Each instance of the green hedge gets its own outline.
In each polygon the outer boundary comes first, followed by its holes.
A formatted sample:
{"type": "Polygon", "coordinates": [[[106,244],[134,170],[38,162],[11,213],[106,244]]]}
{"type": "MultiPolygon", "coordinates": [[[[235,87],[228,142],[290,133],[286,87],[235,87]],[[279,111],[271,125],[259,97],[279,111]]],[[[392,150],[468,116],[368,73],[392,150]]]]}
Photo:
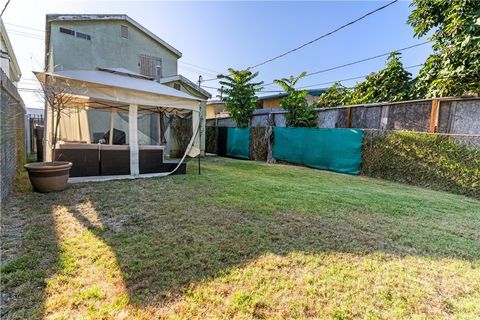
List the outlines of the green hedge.
{"type": "Polygon", "coordinates": [[[361,174],[368,176],[416,185],[470,196],[480,199],[480,138],[472,137],[477,147],[468,147],[455,141],[454,137],[408,132],[390,132],[386,134],[366,134],[364,140],[361,174]]]}

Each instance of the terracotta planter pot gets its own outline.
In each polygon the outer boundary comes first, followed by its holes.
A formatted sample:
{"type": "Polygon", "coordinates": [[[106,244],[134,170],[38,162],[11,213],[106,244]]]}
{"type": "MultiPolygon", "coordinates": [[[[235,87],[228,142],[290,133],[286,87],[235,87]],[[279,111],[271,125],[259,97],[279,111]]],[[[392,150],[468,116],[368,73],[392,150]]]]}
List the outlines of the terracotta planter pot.
{"type": "Polygon", "coordinates": [[[68,183],[67,183],[69,175],[70,169],[72,166],[72,162],[60,161],[55,161],[54,163],[50,162],[45,162],[29,163],[24,166],[28,173],[30,181],[35,191],[42,192],[51,192],[64,190],[67,187],[68,183]]]}

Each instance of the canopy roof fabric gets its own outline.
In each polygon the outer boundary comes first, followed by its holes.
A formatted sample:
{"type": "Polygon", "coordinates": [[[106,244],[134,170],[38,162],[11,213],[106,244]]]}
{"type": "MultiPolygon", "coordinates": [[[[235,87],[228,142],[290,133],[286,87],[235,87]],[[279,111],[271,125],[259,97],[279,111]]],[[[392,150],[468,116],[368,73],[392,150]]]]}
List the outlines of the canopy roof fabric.
{"type": "Polygon", "coordinates": [[[139,78],[144,79],[150,80],[154,80],[154,78],[152,77],[146,76],[136,72],[130,70],[125,68],[111,68],[97,67],[97,70],[109,72],[117,74],[125,75],[139,78]]]}
{"type": "Polygon", "coordinates": [[[195,111],[199,111],[199,105],[200,99],[175,89],[151,80],[134,77],[125,74],[121,74],[97,70],[69,70],[67,71],[58,71],[54,73],[38,72],[34,72],[39,81],[45,85],[48,78],[49,83],[62,84],[68,87],[72,94],[93,100],[123,104],[136,104],[141,106],[158,108],[159,107],[191,110],[195,111]]]}

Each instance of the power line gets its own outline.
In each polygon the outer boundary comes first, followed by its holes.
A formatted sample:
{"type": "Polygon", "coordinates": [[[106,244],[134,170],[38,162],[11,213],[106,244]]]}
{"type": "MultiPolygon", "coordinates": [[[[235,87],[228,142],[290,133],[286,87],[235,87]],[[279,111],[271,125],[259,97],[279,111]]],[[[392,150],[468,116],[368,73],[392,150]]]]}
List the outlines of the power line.
{"type": "Polygon", "coordinates": [[[189,65],[193,67],[195,67],[199,69],[202,69],[208,71],[213,72],[213,74],[220,74],[221,72],[211,69],[204,67],[188,62],[181,60],[179,60],[179,62],[184,64],[189,65]]]}
{"type": "MultiPolygon", "coordinates": [[[[284,91],[278,90],[261,90],[261,92],[281,92],[279,91],[283,92],[284,91]]],[[[220,88],[213,87],[209,86],[202,86],[202,88],[206,88],[211,89],[220,90],[220,88]]]]}
{"type": "MultiPolygon", "coordinates": [[[[346,81],[359,79],[364,78],[366,78],[369,74],[366,75],[349,78],[338,80],[321,83],[311,85],[303,86],[296,89],[301,89],[318,86],[329,84],[346,81]]],[[[406,67],[403,69],[409,69],[421,66],[423,66],[423,62],[422,64],[419,64],[406,67]]]]}
{"type": "Polygon", "coordinates": [[[7,31],[11,34],[25,37],[33,39],[42,40],[44,40],[44,38],[40,36],[32,34],[19,31],[15,30],[8,29],[10,30],[7,31]]]}
{"type": "Polygon", "coordinates": [[[6,25],[22,28],[31,30],[43,33],[45,32],[44,30],[33,28],[21,25],[10,23],[5,23],[5,25],[6,25]]]}
{"type": "Polygon", "coordinates": [[[6,2],[4,7],[0,14],[0,17],[2,17],[10,2],[10,0],[6,0],[8,1],[6,2]]]}
{"type": "MultiPolygon", "coordinates": [[[[304,78],[312,76],[318,74],[327,72],[353,65],[361,63],[372,60],[389,55],[392,52],[399,52],[414,48],[420,46],[433,42],[432,40],[428,41],[427,41],[417,44],[391,51],[381,54],[380,54],[370,57],[358,60],[348,63],[328,68],[312,72],[304,76],[304,78]]],[[[265,86],[269,86],[274,84],[274,82],[270,82],[270,83],[263,85],[265,86]]]]}
{"type": "Polygon", "coordinates": [[[252,69],[261,66],[278,59],[287,55],[291,53],[299,50],[321,39],[331,35],[355,23],[364,19],[369,16],[390,6],[399,1],[398,0],[394,0],[385,5],[378,8],[365,14],[360,17],[341,26],[312,40],[297,47],[281,54],[274,57],[252,66],[246,69],[252,69]]]}
{"type": "MultiPolygon", "coordinates": [[[[296,89],[301,89],[330,84],[347,81],[361,79],[366,78],[369,74],[365,75],[359,76],[349,78],[331,81],[320,83],[305,86],[299,87],[296,89]]],[[[423,66],[423,62],[422,64],[418,64],[406,67],[403,69],[409,69],[421,66],[423,66]]],[[[260,92],[285,92],[281,90],[279,90],[263,91],[263,90],[260,92]]],[[[207,88],[220,90],[219,89],[215,87],[201,86],[207,88]]]]}
{"type": "Polygon", "coordinates": [[[215,75],[214,73],[205,71],[206,70],[201,70],[197,68],[191,67],[187,65],[183,66],[179,66],[179,68],[183,68],[182,69],[187,71],[204,75],[211,76],[215,75]]]}

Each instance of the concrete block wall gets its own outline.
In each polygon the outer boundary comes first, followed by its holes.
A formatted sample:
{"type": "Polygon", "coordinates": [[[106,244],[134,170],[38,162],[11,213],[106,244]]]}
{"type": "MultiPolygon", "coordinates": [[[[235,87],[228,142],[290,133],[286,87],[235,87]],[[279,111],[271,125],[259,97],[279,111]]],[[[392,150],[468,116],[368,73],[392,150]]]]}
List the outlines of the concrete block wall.
{"type": "Polygon", "coordinates": [[[480,100],[472,101],[452,101],[450,109],[450,116],[449,131],[450,133],[467,134],[480,134],[480,100]]]}
{"type": "Polygon", "coordinates": [[[0,69],[1,83],[1,89],[0,96],[1,100],[0,111],[1,148],[0,152],[1,174],[1,180],[0,184],[1,192],[1,197],[0,199],[2,204],[12,189],[14,180],[18,167],[25,163],[25,149],[24,128],[25,108],[16,88],[0,69]]]}
{"type": "MultiPolygon", "coordinates": [[[[405,130],[423,132],[429,132],[432,104],[432,100],[417,100],[395,103],[381,103],[317,109],[317,124],[319,128],[347,128],[348,109],[350,108],[350,128],[392,130],[405,130]]],[[[480,134],[480,98],[449,98],[440,100],[437,125],[437,132],[442,133],[469,134],[480,134]]],[[[252,115],[251,126],[269,126],[269,113],[272,125],[285,127],[285,110],[278,108],[274,109],[263,109],[255,110],[252,115]]],[[[209,120],[206,126],[215,126],[215,120],[221,126],[234,127],[235,123],[229,118],[221,118],[214,120],[209,120]]]]}

